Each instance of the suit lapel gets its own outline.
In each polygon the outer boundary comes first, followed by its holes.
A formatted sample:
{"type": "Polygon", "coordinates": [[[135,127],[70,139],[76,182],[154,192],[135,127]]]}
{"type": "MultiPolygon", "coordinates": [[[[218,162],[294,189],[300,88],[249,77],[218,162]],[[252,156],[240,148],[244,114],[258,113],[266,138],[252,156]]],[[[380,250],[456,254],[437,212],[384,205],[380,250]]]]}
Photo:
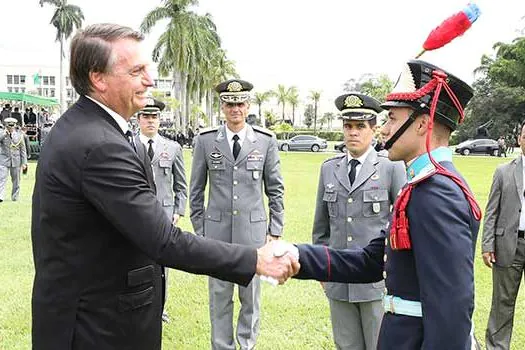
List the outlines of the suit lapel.
{"type": "Polygon", "coordinates": [[[351,192],[351,188],[350,183],[348,176],[347,156],[343,156],[336,166],[335,175],[337,179],[341,184],[349,193],[351,192]]]}
{"type": "Polygon", "coordinates": [[[377,158],[377,154],[372,150],[367,157],[362,165],[360,170],[351,188],[353,191],[361,185],[371,176],[376,172],[376,167],[375,167],[378,162],[377,158]]]}
{"type": "Polygon", "coordinates": [[[523,163],[521,154],[517,160],[516,159],[515,165],[514,176],[517,189],[518,193],[518,198],[522,198],[523,195],[524,197],[523,178],[523,163]]]}
{"type": "Polygon", "coordinates": [[[240,153],[239,154],[235,162],[237,164],[239,163],[247,157],[254,148],[254,145],[257,140],[255,134],[252,127],[251,126],[247,124],[246,136],[241,147],[240,153]]]}
{"type": "Polygon", "coordinates": [[[228,143],[226,136],[225,126],[223,125],[219,127],[215,141],[215,147],[223,156],[226,159],[231,163],[234,163],[233,156],[232,152],[228,143]]]}

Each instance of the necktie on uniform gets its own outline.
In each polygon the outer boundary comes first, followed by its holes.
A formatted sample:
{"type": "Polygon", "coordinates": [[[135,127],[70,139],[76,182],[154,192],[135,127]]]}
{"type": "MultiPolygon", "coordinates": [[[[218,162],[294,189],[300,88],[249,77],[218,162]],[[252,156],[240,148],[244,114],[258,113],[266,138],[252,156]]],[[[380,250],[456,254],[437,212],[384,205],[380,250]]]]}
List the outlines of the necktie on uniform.
{"type": "Polygon", "coordinates": [[[125,134],[126,137],[128,141],[136,153],[136,149],[135,144],[133,139],[133,135],[131,131],[129,129],[125,134]]]}
{"type": "Polygon", "coordinates": [[[153,146],[152,146],[154,141],[151,139],[149,139],[148,142],[149,144],[148,149],[147,153],[148,151],[148,155],[150,159],[151,160],[152,160],[154,156],[154,153],[153,146]]]}
{"type": "Polygon", "coordinates": [[[239,137],[236,133],[232,138],[234,142],[233,145],[233,153],[234,159],[237,159],[237,157],[240,151],[241,147],[240,143],[237,141],[239,141],[239,137]]]}
{"type": "Polygon", "coordinates": [[[352,185],[355,179],[357,165],[361,164],[360,163],[357,159],[351,159],[350,161],[350,165],[351,167],[348,175],[349,177],[350,185],[352,185]]]}

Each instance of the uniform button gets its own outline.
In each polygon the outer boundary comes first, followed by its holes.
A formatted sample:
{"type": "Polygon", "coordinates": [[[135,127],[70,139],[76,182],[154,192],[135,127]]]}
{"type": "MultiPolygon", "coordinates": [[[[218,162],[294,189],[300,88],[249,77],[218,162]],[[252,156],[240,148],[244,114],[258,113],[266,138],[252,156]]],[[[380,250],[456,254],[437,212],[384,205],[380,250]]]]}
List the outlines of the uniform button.
{"type": "Polygon", "coordinates": [[[385,263],[387,260],[387,254],[384,254],[384,258],[383,259],[385,263]]]}
{"type": "Polygon", "coordinates": [[[235,194],[233,197],[234,200],[237,200],[238,198],[237,194],[236,196],[235,194]]]}
{"type": "Polygon", "coordinates": [[[383,271],[383,278],[386,279],[387,278],[387,274],[386,271],[383,271]]]}
{"type": "Polygon", "coordinates": [[[236,181],[235,179],[233,182],[233,185],[237,185],[238,183],[237,179],[236,181]]]}
{"type": "Polygon", "coordinates": [[[352,236],[348,236],[347,241],[350,242],[353,240],[352,236]]]}
{"type": "Polygon", "coordinates": [[[374,200],[377,200],[379,198],[376,196],[374,196],[374,200]]]}
{"type": "Polygon", "coordinates": [[[217,165],[215,165],[214,168],[217,169],[217,165]]]}
{"type": "Polygon", "coordinates": [[[353,199],[352,198],[348,198],[348,203],[352,203],[353,201],[353,199]]]}
{"type": "Polygon", "coordinates": [[[388,295],[388,291],[386,287],[384,290],[384,294],[387,295],[388,295]]]}
{"type": "Polygon", "coordinates": [[[235,215],[239,214],[238,213],[237,209],[236,211],[235,209],[232,214],[235,215]]]}
{"type": "Polygon", "coordinates": [[[233,167],[234,170],[238,170],[238,167],[236,166],[233,167]]]}
{"type": "Polygon", "coordinates": [[[385,246],[388,246],[388,238],[385,238],[385,246]]]}
{"type": "Polygon", "coordinates": [[[352,220],[352,217],[348,217],[347,220],[347,222],[352,222],[353,218],[352,220]]]}

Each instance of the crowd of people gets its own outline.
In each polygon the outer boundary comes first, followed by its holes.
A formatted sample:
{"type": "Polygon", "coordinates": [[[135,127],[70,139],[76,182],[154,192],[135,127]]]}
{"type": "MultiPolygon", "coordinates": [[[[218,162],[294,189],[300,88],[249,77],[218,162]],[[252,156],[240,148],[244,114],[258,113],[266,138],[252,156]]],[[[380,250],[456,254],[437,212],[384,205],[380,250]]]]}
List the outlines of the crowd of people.
{"type": "MultiPolygon", "coordinates": [[[[60,117],[47,136],[38,163],[32,202],[32,239],[35,275],[32,299],[32,340],[34,349],[161,349],[162,322],[171,322],[165,307],[169,267],[208,276],[211,349],[255,349],[260,327],[261,279],[281,284],[290,278],[319,280],[328,298],[334,343],[338,349],[471,349],[475,344],[472,319],[474,307],[474,258],[481,211],[469,187],[452,162],[448,138],[464,118],[463,110],[473,95],[473,89],[457,77],[423,60],[409,60],[403,68],[400,79],[383,104],[363,93],[344,93],[334,101],[341,114],[346,152],[327,159],[320,167],[312,231],[312,244],[290,244],[283,240],[285,190],[276,138],[272,131],[246,123],[253,85],[242,79],[226,80],[216,86],[226,124],[213,128],[175,133],[161,130],[160,114],[165,105],[143,93],[154,85],[139,47],[144,35],[125,26],[97,23],[79,31],[71,41],[70,81],[81,98],[60,117]],[[182,153],[185,144],[193,147],[191,177],[188,187],[182,153]],[[186,212],[186,202],[195,235],[182,231],[177,225],[186,212]],[[237,289],[240,308],[237,323],[233,322],[233,295],[237,289]],[[377,135],[377,115],[387,109],[388,118],[377,135]],[[137,115],[137,132],[133,132],[129,119],[137,115]]],[[[525,262],[525,207],[523,155],[497,168],[490,192],[482,234],[483,262],[493,269],[493,300],[486,336],[487,349],[509,349],[515,301],[525,262]]],[[[0,131],[0,202],[8,172],[13,180],[12,200],[18,199],[20,174],[27,166],[27,149],[19,118],[9,115],[0,131]]],[[[517,139],[525,154],[525,126],[517,139]]]]}

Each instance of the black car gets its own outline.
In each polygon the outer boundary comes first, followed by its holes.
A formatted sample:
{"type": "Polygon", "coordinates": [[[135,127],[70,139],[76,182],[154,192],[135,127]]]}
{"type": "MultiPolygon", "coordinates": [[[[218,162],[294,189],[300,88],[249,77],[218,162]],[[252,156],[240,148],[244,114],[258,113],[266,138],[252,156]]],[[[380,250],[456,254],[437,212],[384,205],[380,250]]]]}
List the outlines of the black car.
{"type": "Polygon", "coordinates": [[[342,153],[346,152],[346,147],[345,142],[342,142],[334,145],[334,150],[337,151],[342,152],[342,153]]]}
{"type": "Polygon", "coordinates": [[[485,154],[495,156],[499,156],[499,148],[498,144],[496,140],[488,139],[471,139],[473,140],[468,140],[461,143],[456,146],[455,152],[462,155],[477,154],[485,154]]]}

